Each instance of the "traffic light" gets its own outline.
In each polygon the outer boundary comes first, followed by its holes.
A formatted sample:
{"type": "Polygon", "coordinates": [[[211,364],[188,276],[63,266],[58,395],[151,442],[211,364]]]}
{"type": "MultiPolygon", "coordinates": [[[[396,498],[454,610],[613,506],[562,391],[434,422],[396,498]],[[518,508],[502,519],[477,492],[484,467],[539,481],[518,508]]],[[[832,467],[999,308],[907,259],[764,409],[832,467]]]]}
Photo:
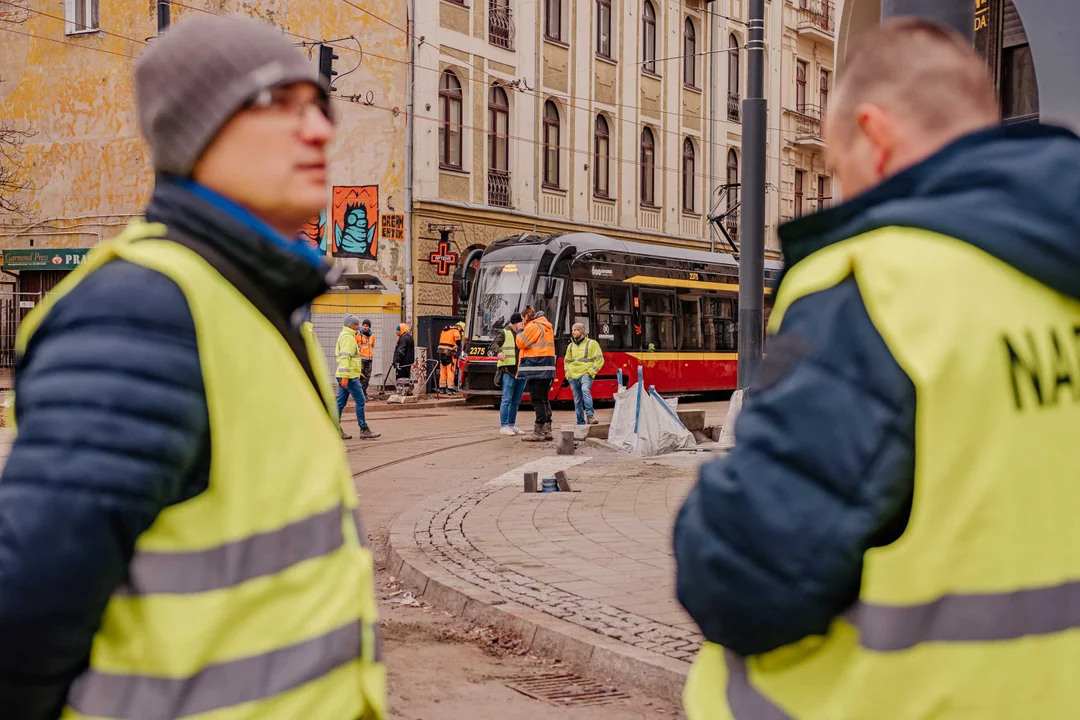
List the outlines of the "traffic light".
{"type": "Polygon", "coordinates": [[[334,61],[339,59],[339,55],[335,52],[332,46],[321,44],[319,47],[319,68],[320,74],[326,81],[331,92],[337,90],[333,85],[333,78],[338,74],[334,67],[334,61]]]}

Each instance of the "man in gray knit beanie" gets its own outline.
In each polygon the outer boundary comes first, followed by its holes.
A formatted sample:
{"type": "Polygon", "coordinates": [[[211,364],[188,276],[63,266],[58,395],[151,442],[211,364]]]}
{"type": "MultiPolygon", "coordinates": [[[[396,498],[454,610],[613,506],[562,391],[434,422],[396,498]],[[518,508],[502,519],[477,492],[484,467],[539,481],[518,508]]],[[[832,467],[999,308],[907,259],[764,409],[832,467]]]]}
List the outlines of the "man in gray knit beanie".
{"type": "MultiPolygon", "coordinates": [[[[385,718],[385,675],[378,644],[372,558],[360,528],[349,466],[330,393],[327,361],[299,327],[308,307],[329,289],[329,263],[296,233],[327,201],[327,148],[333,136],[327,93],[314,68],[280,31],[251,19],[204,17],[179,22],[150,44],[136,64],[137,113],[152,154],[156,183],[144,217],[98,248],[20,324],[16,406],[19,429],[0,483],[0,717],[51,720],[60,717],[133,718],[219,717],[348,720],[385,718]]],[[[361,437],[378,437],[364,424],[361,437]]]]}
{"type": "Polygon", "coordinates": [[[190,179],[239,203],[290,237],[326,204],[326,148],[333,134],[327,95],[316,67],[275,28],[251,18],[202,16],[179,22],[150,44],[137,61],[135,75],[139,123],[151,150],[153,166],[156,173],[190,179]]]}

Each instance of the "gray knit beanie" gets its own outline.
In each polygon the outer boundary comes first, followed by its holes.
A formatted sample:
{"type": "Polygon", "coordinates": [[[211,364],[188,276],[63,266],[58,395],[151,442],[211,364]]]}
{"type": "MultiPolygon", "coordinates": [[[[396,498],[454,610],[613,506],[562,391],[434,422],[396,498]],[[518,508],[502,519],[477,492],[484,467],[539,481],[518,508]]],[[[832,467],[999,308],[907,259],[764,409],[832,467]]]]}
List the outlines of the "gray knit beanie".
{"type": "Polygon", "coordinates": [[[316,64],[309,61],[279,30],[261,21],[246,17],[200,16],[178,22],[153,41],[137,60],[135,75],[138,113],[141,129],[150,147],[155,171],[186,177],[208,145],[230,118],[261,91],[306,80],[323,88],[316,64]]]}
{"type": "Polygon", "coordinates": [[[360,319],[358,316],[351,314],[345,316],[343,323],[344,327],[351,327],[354,325],[360,325],[360,319]]]}

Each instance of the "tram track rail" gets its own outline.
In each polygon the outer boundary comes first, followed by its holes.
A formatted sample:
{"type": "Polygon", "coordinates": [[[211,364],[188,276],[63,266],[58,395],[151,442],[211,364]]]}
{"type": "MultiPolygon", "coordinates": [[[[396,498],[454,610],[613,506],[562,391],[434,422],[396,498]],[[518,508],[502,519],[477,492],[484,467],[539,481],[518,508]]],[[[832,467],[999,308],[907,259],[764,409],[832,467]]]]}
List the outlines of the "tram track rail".
{"type": "Polygon", "coordinates": [[[426,450],[403,457],[387,461],[353,473],[353,478],[355,478],[381,470],[389,467],[440,453],[480,444],[499,441],[503,436],[497,436],[464,442],[426,450]]]}

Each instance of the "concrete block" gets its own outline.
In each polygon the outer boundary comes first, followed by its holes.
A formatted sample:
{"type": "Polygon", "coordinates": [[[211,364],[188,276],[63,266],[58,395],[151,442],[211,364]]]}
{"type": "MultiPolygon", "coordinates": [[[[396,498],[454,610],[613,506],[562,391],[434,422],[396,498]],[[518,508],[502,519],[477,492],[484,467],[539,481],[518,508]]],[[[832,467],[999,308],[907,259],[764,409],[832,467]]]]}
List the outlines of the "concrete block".
{"type": "Polygon", "coordinates": [[[706,414],[705,410],[678,410],[677,414],[680,420],[689,431],[701,431],[705,430],[706,414]]]}
{"type": "Polygon", "coordinates": [[[558,455],[573,455],[575,450],[575,434],[573,430],[567,430],[563,429],[559,434],[557,441],[556,451],[558,455]]]}
{"type": "Polygon", "coordinates": [[[600,423],[596,425],[587,426],[587,438],[594,438],[606,440],[608,438],[610,427],[610,423],[600,423]]]}
{"type": "Polygon", "coordinates": [[[559,491],[564,492],[572,492],[571,487],[565,472],[560,470],[555,473],[555,476],[558,482],[559,491]]]}
{"type": "Polygon", "coordinates": [[[390,404],[414,404],[419,402],[419,398],[414,395],[402,395],[394,394],[389,397],[387,401],[390,404]]]}
{"type": "Polygon", "coordinates": [[[584,441],[589,435],[590,426],[586,425],[568,424],[564,424],[560,427],[562,432],[573,432],[576,441],[584,441]]]}
{"type": "Polygon", "coordinates": [[[529,493],[533,493],[537,492],[538,474],[537,472],[528,472],[524,474],[524,492],[529,493]]]}

